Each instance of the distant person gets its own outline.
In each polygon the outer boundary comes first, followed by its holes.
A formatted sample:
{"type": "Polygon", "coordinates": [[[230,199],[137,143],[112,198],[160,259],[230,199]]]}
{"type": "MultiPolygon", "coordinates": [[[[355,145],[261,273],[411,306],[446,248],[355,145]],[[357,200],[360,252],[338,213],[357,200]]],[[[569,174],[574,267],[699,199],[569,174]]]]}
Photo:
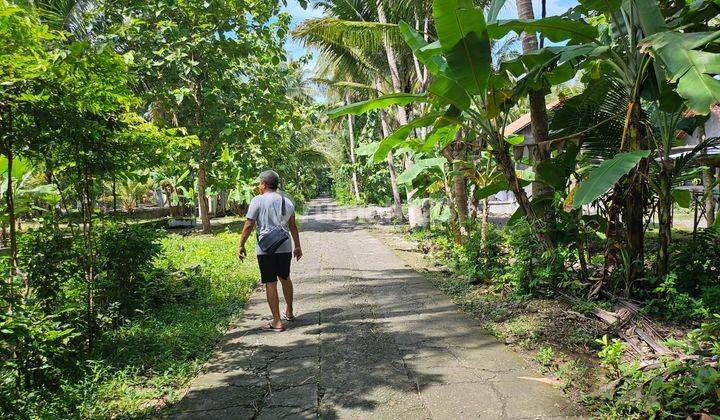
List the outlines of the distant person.
{"type": "Polygon", "coordinates": [[[262,281],[266,288],[266,295],[273,319],[271,323],[263,327],[265,331],[284,332],[282,320],[293,321],[295,317],[293,310],[293,286],[290,276],[290,268],[293,255],[299,261],[303,255],[295,215],[295,210],[292,201],[277,191],[281,177],[274,171],[270,170],[261,173],[259,178],[260,182],[259,188],[260,194],[252,199],[247,214],[247,219],[244,225],[238,252],[238,256],[242,262],[246,256],[245,245],[253,229],[256,228],[257,242],[255,251],[257,255],[262,281]],[[278,278],[281,282],[286,305],[285,310],[280,314],[277,284],[278,278]]]}

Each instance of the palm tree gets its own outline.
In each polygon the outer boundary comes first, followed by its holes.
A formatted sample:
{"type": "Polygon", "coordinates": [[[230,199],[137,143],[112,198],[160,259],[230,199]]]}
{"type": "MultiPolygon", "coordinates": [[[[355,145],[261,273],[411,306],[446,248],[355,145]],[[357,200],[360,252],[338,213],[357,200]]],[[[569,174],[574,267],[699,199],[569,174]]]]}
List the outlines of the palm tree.
{"type": "MultiPolygon", "coordinates": [[[[529,104],[531,119],[531,126],[533,143],[542,143],[547,141],[549,136],[548,123],[548,116],[546,106],[545,93],[541,90],[533,90],[528,91],[529,104]]],[[[531,20],[535,19],[533,8],[532,0],[516,0],[517,14],[519,19],[524,19],[531,20]]],[[[524,32],[521,36],[523,54],[530,54],[538,49],[538,39],[535,33],[524,32]]],[[[551,188],[540,182],[532,182],[532,189],[533,197],[537,199],[543,197],[552,196],[553,192],[551,188]]],[[[541,147],[533,147],[533,166],[549,158],[549,151],[545,150],[541,147]]]]}
{"type": "MultiPolygon", "coordinates": [[[[357,96],[359,90],[366,95],[369,91],[374,95],[387,93],[388,80],[385,75],[391,73],[393,81],[392,90],[400,88],[399,68],[398,59],[393,49],[393,45],[403,45],[397,30],[389,30],[393,25],[381,22],[377,10],[384,11],[384,4],[370,4],[366,1],[349,0],[347,1],[315,1],[314,6],[324,9],[326,16],[321,18],[307,20],[292,32],[295,38],[320,49],[320,59],[316,71],[318,78],[323,80],[331,87],[331,91],[347,100],[350,94],[357,96]],[[392,52],[394,67],[390,65],[387,53],[388,49],[392,52]]],[[[394,163],[394,157],[390,151],[387,158],[393,192],[394,209],[397,218],[403,220],[402,205],[396,180],[397,172],[394,163]]],[[[387,137],[391,132],[387,113],[380,112],[382,134],[387,137]]],[[[407,113],[404,108],[398,110],[397,121],[401,124],[407,123],[407,113]]],[[[353,141],[354,121],[348,117],[348,131],[353,141]]]]}

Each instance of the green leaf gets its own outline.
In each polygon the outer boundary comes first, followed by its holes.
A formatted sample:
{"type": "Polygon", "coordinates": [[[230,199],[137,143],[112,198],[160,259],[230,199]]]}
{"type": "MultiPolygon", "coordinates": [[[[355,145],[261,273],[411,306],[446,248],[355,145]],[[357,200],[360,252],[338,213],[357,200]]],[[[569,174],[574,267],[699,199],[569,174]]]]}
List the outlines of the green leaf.
{"type": "Polygon", "coordinates": [[[359,102],[336,108],[328,112],[328,116],[333,119],[350,114],[356,115],[360,115],[376,109],[387,108],[394,105],[401,106],[405,106],[411,103],[420,102],[425,102],[427,99],[424,94],[394,93],[377,98],[365,101],[359,102]]]}
{"type": "Polygon", "coordinates": [[[476,95],[485,91],[491,71],[492,63],[491,49],[484,16],[482,8],[475,8],[473,0],[434,0],[433,5],[433,13],[436,29],[440,43],[447,59],[448,66],[460,85],[465,88],[470,95],[476,95]]]}
{"type": "Polygon", "coordinates": [[[594,41],[598,36],[597,29],[593,26],[587,24],[580,20],[574,20],[565,18],[558,16],[552,16],[542,19],[535,19],[531,20],[523,19],[518,19],[499,21],[494,24],[488,25],[487,29],[492,39],[501,39],[511,32],[519,34],[523,32],[538,33],[552,42],[559,42],[569,40],[576,42],[583,42],[594,41]]]}
{"type": "Polygon", "coordinates": [[[634,0],[633,3],[636,8],[635,14],[639,21],[643,31],[646,36],[668,30],[668,26],[664,19],[658,4],[657,0],[634,0]]]}
{"type": "Polygon", "coordinates": [[[374,156],[377,150],[380,143],[376,142],[372,142],[360,146],[356,148],[356,154],[359,156],[368,156],[366,157],[374,156]]]}
{"type": "Polygon", "coordinates": [[[537,174],[537,180],[542,183],[551,187],[555,190],[558,191],[564,190],[567,182],[566,170],[563,166],[554,160],[549,159],[540,162],[534,167],[537,174]]]}
{"type": "Polygon", "coordinates": [[[666,72],[670,82],[677,83],[677,93],[686,100],[687,106],[698,114],[703,115],[708,114],[711,106],[716,102],[720,102],[720,81],[713,77],[720,73],[720,54],[695,49],[717,39],[718,33],[703,33],[702,37],[697,34],[684,34],[676,32],[661,32],[647,38],[643,42],[644,46],[654,51],[658,60],[666,72]]]}
{"type": "Polygon", "coordinates": [[[507,181],[503,179],[496,181],[489,185],[482,188],[477,189],[474,194],[474,198],[477,200],[482,200],[489,197],[494,195],[502,191],[507,191],[510,189],[507,181]]]}
{"type": "Polygon", "coordinates": [[[471,104],[471,99],[467,91],[463,88],[459,82],[444,75],[439,74],[433,82],[428,88],[428,92],[435,97],[441,100],[443,105],[452,105],[456,108],[464,111],[470,108],[471,104]]]}
{"type": "Polygon", "coordinates": [[[591,171],[588,178],[582,182],[575,195],[574,200],[574,207],[579,208],[584,205],[592,202],[604,194],[618,181],[627,174],[644,158],[648,157],[652,152],[645,150],[631,152],[618,154],[611,159],[604,162],[599,166],[591,171]]]}
{"type": "Polygon", "coordinates": [[[461,120],[462,112],[458,109],[454,107],[450,107],[442,117],[441,117],[435,122],[433,131],[427,136],[425,143],[421,148],[420,152],[427,152],[431,150],[437,145],[441,148],[443,148],[452,141],[453,141],[461,125],[461,120]]]}
{"type": "Polygon", "coordinates": [[[692,199],[691,193],[689,190],[681,189],[672,189],[672,195],[675,202],[682,208],[689,209],[691,205],[692,199]]]}
{"type": "Polygon", "coordinates": [[[623,0],[579,0],[580,4],[587,9],[597,11],[603,13],[613,13],[620,9],[622,4],[623,0]]]}
{"type": "Polygon", "coordinates": [[[373,156],[375,161],[379,163],[385,159],[388,153],[406,139],[415,128],[426,127],[434,124],[438,117],[442,116],[442,113],[433,113],[428,115],[421,117],[415,119],[409,123],[398,128],[395,132],[380,142],[373,156]]]}
{"type": "Polygon", "coordinates": [[[520,135],[513,135],[515,136],[506,137],[506,139],[505,139],[509,144],[514,145],[519,145],[523,143],[525,139],[524,140],[524,136],[520,135]]]}
{"type": "Polygon", "coordinates": [[[413,28],[403,20],[399,25],[401,33],[405,41],[419,61],[427,67],[429,72],[433,75],[444,74],[448,72],[447,62],[440,55],[442,51],[439,44],[432,46],[413,28]]]}
{"type": "Polygon", "coordinates": [[[398,176],[397,181],[400,184],[407,184],[411,183],[422,173],[429,168],[438,167],[443,167],[447,162],[446,158],[439,157],[441,158],[420,159],[415,161],[415,163],[408,169],[398,176]]]}
{"type": "Polygon", "coordinates": [[[504,6],[507,0],[492,0],[488,8],[487,15],[487,23],[493,23],[497,21],[497,17],[504,6]]]}

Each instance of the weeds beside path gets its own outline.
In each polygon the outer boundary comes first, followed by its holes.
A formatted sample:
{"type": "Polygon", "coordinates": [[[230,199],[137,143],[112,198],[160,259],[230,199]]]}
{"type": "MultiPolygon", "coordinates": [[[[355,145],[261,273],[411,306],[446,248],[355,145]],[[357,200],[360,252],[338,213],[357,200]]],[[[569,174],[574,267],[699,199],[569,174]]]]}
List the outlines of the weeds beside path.
{"type": "Polygon", "coordinates": [[[164,408],[177,402],[182,395],[182,391],[206,361],[231,322],[239,316],[249,295],[258,284],[257,266],[253,257],[241,264],[235,256],[239,239],[238,227],[231,225],[219,227],[213,235],[201,235],[195,232],[165,234],[156,230],[160,250],[142,274],[142,283],[126,285],[137,289],[137,295],[149,302],[139,304],[135,313],[106,319],[108,324],[91,354],[78,356],[73,362],[65,365],[61,373],[63,384],[57,389],[45,388],[24,396],[24,400],[16,408],[18,417],[43,418],[138,418],[156,415],[164,408]]]}

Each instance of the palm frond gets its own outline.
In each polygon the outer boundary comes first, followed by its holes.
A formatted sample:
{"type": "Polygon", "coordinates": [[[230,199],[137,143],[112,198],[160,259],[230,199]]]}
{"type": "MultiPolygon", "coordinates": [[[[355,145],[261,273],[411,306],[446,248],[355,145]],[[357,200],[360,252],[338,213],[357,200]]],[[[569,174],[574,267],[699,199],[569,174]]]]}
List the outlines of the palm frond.
{"type": "Polygon", "coordinates": [[[592,158],[597,159],[604,159],[611,158],[619,149],[623,131],[625,118],[625,112],[629,101],[623,84],[614,78],[592,79],[583,93],[568,99],[557,109],[551,113],[550,128],[552,137],[558,138],[572,136],[580,132],[581,144],[584,152],[592,158]]]}

